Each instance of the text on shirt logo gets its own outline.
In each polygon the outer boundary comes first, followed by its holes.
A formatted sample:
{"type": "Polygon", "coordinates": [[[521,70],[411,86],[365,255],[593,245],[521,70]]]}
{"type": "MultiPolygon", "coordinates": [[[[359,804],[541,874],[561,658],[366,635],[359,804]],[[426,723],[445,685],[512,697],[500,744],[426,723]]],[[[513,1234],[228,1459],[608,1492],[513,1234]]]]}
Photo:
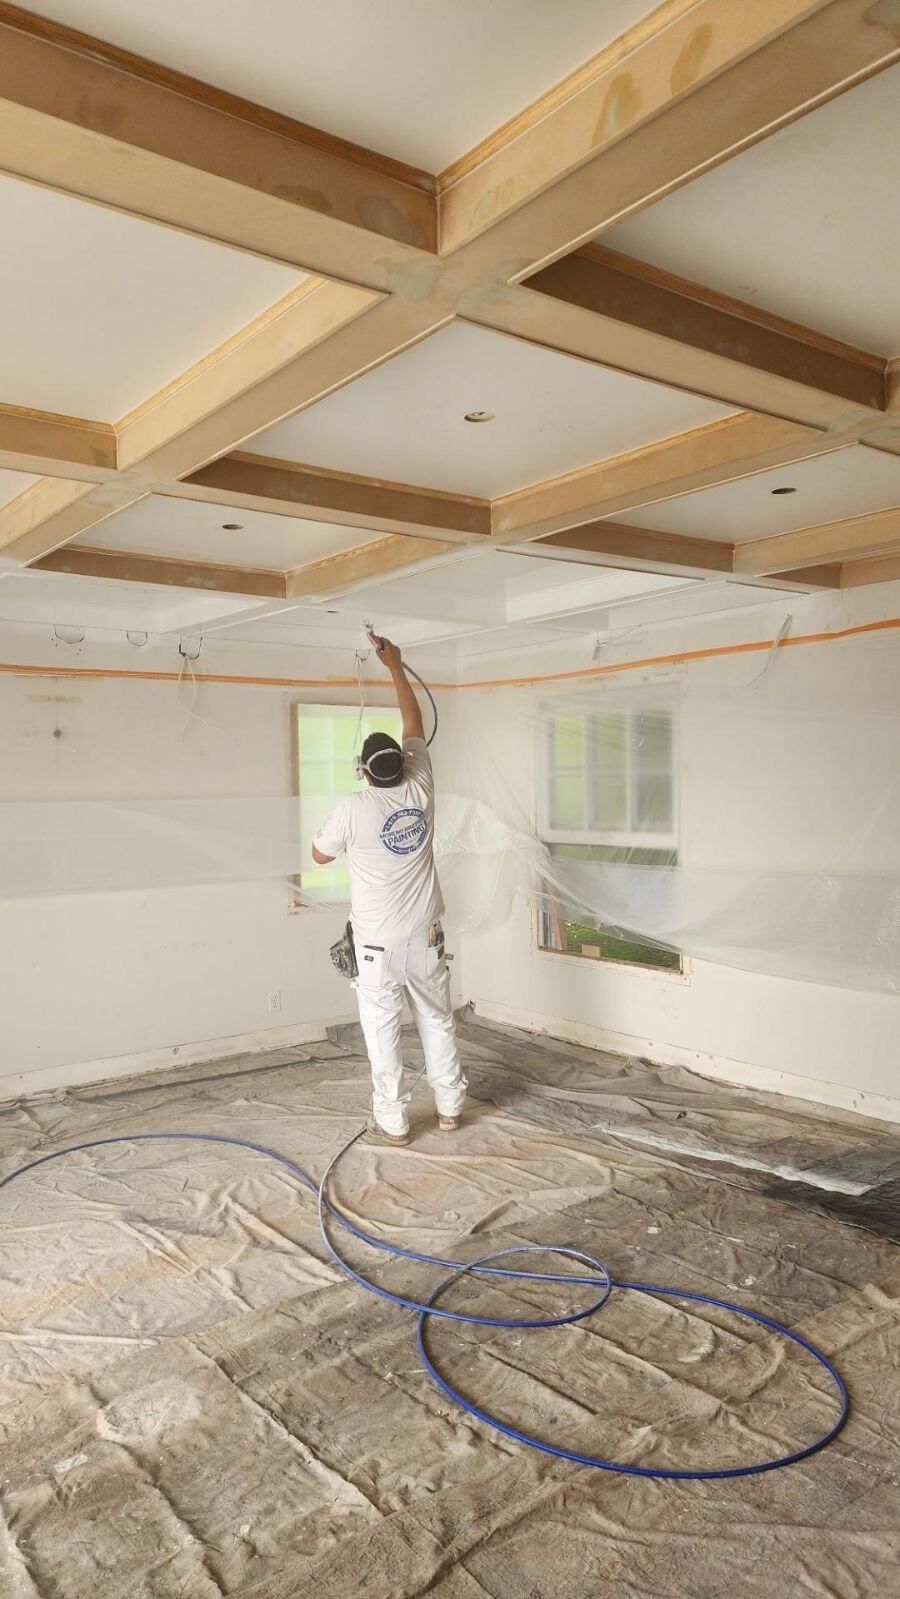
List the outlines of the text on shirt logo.
{"type": "Polygon", "coordinates": [[[420,808],[405,808],[392,813],[385,821],[380,832],[380,841],[388,850],[397,855],[407,855],[419,849],[425,840],[428,825],[426,815],[420,808]]]}

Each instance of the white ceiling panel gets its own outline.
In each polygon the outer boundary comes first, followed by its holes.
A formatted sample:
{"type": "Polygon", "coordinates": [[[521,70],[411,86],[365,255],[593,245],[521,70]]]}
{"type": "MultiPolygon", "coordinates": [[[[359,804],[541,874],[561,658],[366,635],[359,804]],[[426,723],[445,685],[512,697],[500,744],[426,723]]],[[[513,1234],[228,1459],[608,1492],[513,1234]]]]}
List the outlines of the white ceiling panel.
{"type": "Polygon", "coordinates": [[[712,402],[457,321],[296,416],[254,437],[251,449],[270,456],[466,494],[494,497],[733,414],[712,402]],[[492,412],[495,420],[485,423],[465,422],[467,412],[492,412]]]}
{"type": "Polygon", "coordinates": [[[4,403],[115,422],[302,282],[304,274],[240,252],[3,176],[0,180],[0,232],[6,244],[0,254],[0,341],[4,403]]]}
{"type": "Polygon", "coordinates": [[[384,537],[381,532],[173,498],[151,496],[82,535],[78,542],[91,547],[224,565],[280,571],[291,569],[384,537]]]}
{"type": "Polygon", "coordinates": [[[900,354],[900,299],[897,264],[900,259],[900,194],[895,133],[900,102],[900,65],[839,97],[602,235],[602,243],[883,357],[900,354]]]}
{"type": "Polygon", "coordinates": [[[736,480],[614,516],[615,521],[669,533],[739,543],[900,505],[900,457],[858,445],[736,480]],[[792,488],[796,492],[785,494],[772,492],[782,488],[792,488]]]}
{"type": "Polygon", "coordinates": [[[8,470],[0,469],[0,505],[7,504],[38,480],[35,476],[8,470]]]}
{"type": "Polygon", "coordinates": [[[119,633],[132,629],[160,632],[176,629],[201,631],[206,624],[224,611],[236,612],[257,607],[259,601],[248,597],[177,590],[171,588],[40,572],[28,568],[5,575],[0,583],[0,622],[29,623],[78,630],[98,630],[119,633]]]}
{"type": "Polygon", "coordinates": [[[537,0],[329,0],[127,0],[41,0],[27,8],[355,142],[437,173],[654,8],[658,0],[568,0],[562,7],[537,0]]]}

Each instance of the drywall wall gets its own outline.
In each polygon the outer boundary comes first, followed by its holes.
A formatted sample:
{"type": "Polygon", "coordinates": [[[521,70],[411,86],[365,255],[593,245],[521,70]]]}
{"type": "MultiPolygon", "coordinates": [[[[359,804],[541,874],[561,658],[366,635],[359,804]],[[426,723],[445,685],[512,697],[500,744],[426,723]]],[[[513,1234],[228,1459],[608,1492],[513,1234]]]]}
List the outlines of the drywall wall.
{"type": "MultiPolygon", "coordinates": [[[[245,1048],[276,1046],[322,1034],[323,1026],[354,1014],[353,995],[329,962],[328,949],[344,919],[338,912],[297,911],[286,881],[202,885],[0,900],[0,1098],[245,1048]],[[270,1011],[269,995],[280,994],[280,1010],[270,1011]]],[[[153,799],[291,795],[291,705],[302,696],[295,689],[201,685],[194,701],[190,683],[0,675],[0,677],[0,719],[5,757],[0,772],[0,800],[153,799]]],[[[90,636],[79,646],[64,645],[48,628],[4,628],[0,659],[117,671],[179,671],[178,638],[169,638],[135,649],[124,640],[90,636]]],[[[248,650],[211,641],[205,649],[204,669],[249,674],[321,677],[348,673],[347,652],[248,650]]],[[[353,702],[352,691],[310,691],[305,699],[353,702]]]]}
{"type": "MultiPolygon", "coordinates": [[[[487,925],[464,934],[463,988],[484,1015],[766,1087],[900,1118],[900,999],[892,995],[787,979],[696,960],[679,976],[540,952],[536,947],[536,917],[520,899],[503,926],[487,925]]],[[[885,632],[877,649],[824,644],[790,651],[790,677],[823,705],[839,703],[858,719],[871,715],[871,737],[855,738],[852,767],[833,738],[839,721],[826,716],[803,725],[805,776],[798,786],[796,751],[785,746],[784,729],[799,724],[773,717],[764,761],[748,764],[739,721],[691,722],[689,694],[679,718],[677,772],[681,859],[692,865],[729,865],[735,837],[741,837],[742,861],[786,872],[814,869],[822,835],[847,837],[846,871],[900,874],[900,837],[885,849],[885,829],[861,827],[870,795],[896,804],[898,750],[883,734],[900,722],[900,632],[885,632]]],[[[900,584],[814,598],[799,597],[736,616],[640,629],[604,647],[603,660],[612,663],[772,637],[789,609],[795,634],[844,628],[900,614],[900,584]]],[[[459,697],[452,732],[460,753],[480,740],[524,795],[534,793],[536,741],[511,717],[490,722],[490,697],[459,697]]],[[[491,676],[549,672],[588,665],[587,640],[536,653],[526,650],[492,661],[491,676]]],[[[752,681],[766,656],[738,656],[717,671],[735,689],[752,681]]],[[[766,693],[777,706],[778,656],[770,665],[766,693]]]]}

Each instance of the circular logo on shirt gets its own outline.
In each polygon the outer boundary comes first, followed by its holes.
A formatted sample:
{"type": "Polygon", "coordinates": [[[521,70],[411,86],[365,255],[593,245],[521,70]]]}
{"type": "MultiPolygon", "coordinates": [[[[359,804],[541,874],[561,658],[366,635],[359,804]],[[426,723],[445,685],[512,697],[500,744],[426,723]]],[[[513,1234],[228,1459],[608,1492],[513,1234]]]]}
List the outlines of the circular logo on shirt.
{"type": "Polygon", "coordinates": [[[397,855],[407,855],[419,849],[425,840],[428,825],[425,813],[420,808],[405,808],[392,813],[385,821],[380,832],[380,841],[388,850],[397,855]]]}

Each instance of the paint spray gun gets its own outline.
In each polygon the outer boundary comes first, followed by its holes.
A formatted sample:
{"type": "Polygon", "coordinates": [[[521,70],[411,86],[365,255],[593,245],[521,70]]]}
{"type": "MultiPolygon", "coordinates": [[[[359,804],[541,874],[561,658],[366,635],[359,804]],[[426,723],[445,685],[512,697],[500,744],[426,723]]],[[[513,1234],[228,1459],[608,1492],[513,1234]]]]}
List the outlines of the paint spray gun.
{"type": "Polygon", "coordinates": [[[369,619],[364,619],[362,623],[362,629],[367,640],[371,645],[373,642],[376,653],[381,654],[383,650],[384,641],[374,633],[374,624],[369,619]]]}

